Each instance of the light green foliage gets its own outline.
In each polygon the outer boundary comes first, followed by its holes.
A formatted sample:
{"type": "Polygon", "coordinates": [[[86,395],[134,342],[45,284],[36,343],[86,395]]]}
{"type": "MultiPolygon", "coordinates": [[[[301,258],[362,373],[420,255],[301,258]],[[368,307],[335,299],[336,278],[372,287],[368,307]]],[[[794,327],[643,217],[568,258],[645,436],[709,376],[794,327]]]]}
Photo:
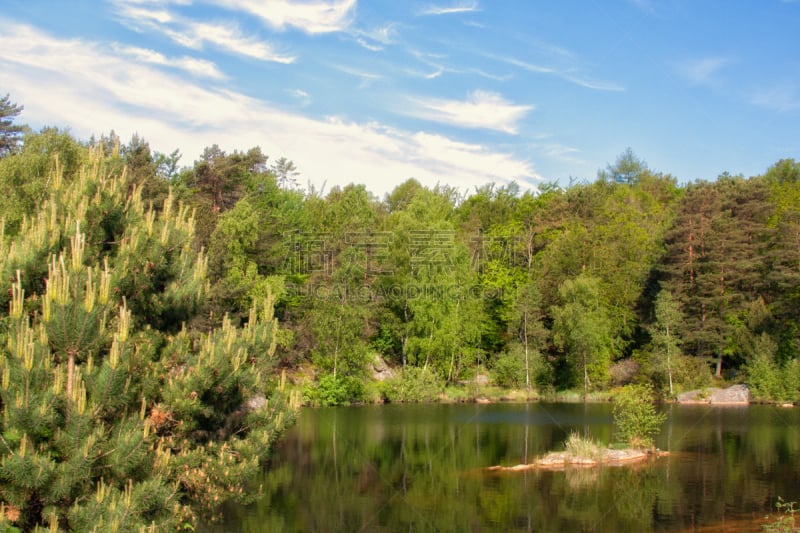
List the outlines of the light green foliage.
{"type": "Polygon", "coordinates": [[[674,374],[675,362],[681,357],[679,330],[684,321],[679,305],[668,291],[661,291],[655,299],[655,321],[650,328],[650,332],[652,339],[652,347],[651,364],[657,377],[665,376],[670,396],[674,394],[674,374]]]}
{"type": "Polygon", "coordinates": [[[527,354],[524,345],[517,343],[511,343],[508,351],[503,353],[496,359],[492,368],[492,373],[495,383],[503,387],[518,389],[526,388],[529,381],[532,390],[544,391],[552,385],[552,369],[540,351],[535,348],[529,348],[527,354]]]}
{"type": "Polygon", "coordinates": [[[392,213],[388,221],[393,229],[393,237],[387,267],[392,273],[380,279],[381,286],[398,292],[385,302],[400,323],[402,363],[432,369],[450,382],[458,381],[460,375],[478,360],[483,316],[483,301],[478,286],[478,274],[471,268],[469,250],[455,238],[455,231],[450,220],[453,212],[454,192],[448,189],[417,190],[407,206],[392,213]]]}
{"type": "Polygon", "coordinates": [[[76,175],[78,170],[85,160],[86,152],[77,141],[66,132],[53,128],[47,128],[38,133],[27,133],[24,138],[23,148],[0,159],[0,211],[5,222],[6,232],[12,234],[17,232],[24,216],[31,215],[40,204],[47,199],[52,179],[56,172],[60,173],[65,179],[69,180],[76,175]]]}
{"type": "Polygon", "coordinates": [[[597,461],[601,461],[603,454],[603,447],[594,440],[588,437],[584,437],[576,432],[571,432],[565,444],[565,450],[568,455],[573,458],[590,459],[597,461]]]}
{"type": "Polygon", "coordinates": [[[607,308],[601,298],[599,279],[582,275],[574,279],[565,281],[559,291],[561,305],[552,308],[554,341],[557,346],[565,352],[575,374],[585,393],[596,387],[601,387],[609,380],[608,367],[615,355],[613,331],[607,308]]]}
{"type": "Polygon", "coordinates": [[[181,326],[201,310],[207,302],[206,257],[192,248],[193,219],[170,198],[159,212],[144,206],[137,186],[130,195],[126,179],[110,172],[117,164],[95,149],[80,156],[88,163],[72,176],[54,159],[46,190],[48,198],[37,211],[22,219],[18,236],[0,237],[0,268],[10,296],[8,312],[2,314],[2,352],[0,356],[0,395],[2,410],[0,460],[0,502],[13,523],[26,531],[38,526],[81,531],[132,531],[151,526],[162,529],[218,518],[219,505],[230,499],[248,501],[242,486],[257,472],[273,441],[291,421],[294,412],[274,375],[274,355],[279,332],[269,295],[253,307],[243,328],[226,319],[219,328],[200,333],[181,326]]]}
{"type": "Polygon", "coordinates": [[[798,399],[798,393],[800,373],[800,361],[794,358],[782,365],[776,361],[778,345],[764,332],[760,337],[755,340],[753,354],[743,368],[746,381],[749,386],[753,399],[760,401],[791,402],[798,399]]]}
{"type": "Polygon", "coordinates": [[[493,379],[496,384],[503,387],[513,389],[517,389],[525,387],[526,383],[526,372],[524,354],[517,350],[514,352],[501,354],[494,363],[492,370],[493,379]]]}
{"type": "Polygon", "coordinates": [[[439,398],[444,389],[444,382],[430,369],[408,366],[402,372],[399,376],[387,379],[380,386],[381,394],[386,401],[394,403],[432,402],[439,398]]]}
{"type": "Polygon", "coordinates": [[[613,414],[615,430],[619,439],[623,442],[635,448],[653,447],[653,439],[659,432],[667,416],[663,413],[658,413],[655,406],[653,388],[649,383],[623,386],[614,394],[613,414]]]}
{"type": "Polygon", "coordinates": [[[364,380],[362,377],[350,376],[336,376],[332,374],[325,374],[314,383],[307,384],[304,388],[303,392],[306,402],[314,406],[333,406],[348,405],[363,400],[366,393],[364,380]]]}

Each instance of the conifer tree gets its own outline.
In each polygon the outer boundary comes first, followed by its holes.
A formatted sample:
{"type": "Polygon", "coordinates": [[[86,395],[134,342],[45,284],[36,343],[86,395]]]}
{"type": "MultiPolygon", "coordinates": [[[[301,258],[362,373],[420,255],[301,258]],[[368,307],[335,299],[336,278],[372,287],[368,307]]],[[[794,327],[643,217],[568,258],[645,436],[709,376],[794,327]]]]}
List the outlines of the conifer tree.
{"type": "Polygon", "coordinates": [[[8,309],[0,317],[0,528],[15,527],[21,530],[130,531],[178,527],[219,517],[219,505],[229,499],[248,500],[246,481],[254,475],[274,440],[292,419],[294,400],[284,395],[271,367],[280,332],[272,313],[273,298],[268,294],[254,306],[244,326],[238,327],[227,317],[219,328],[206,332],[191,331],[184,325],[203,309],[207,295],[206,256],[193,250],[193,220],[188,210],[168,198],[160,211],[143,204],[138,186],[130,193],[126,176],[114,176],[101,150],[92,150],[79,174],[67,178],[55,159],[49,181],[49,197],[35,213],[23,220],[17,236],[0,235],[0,276],[8,291],[0,291],[8,309]]]}

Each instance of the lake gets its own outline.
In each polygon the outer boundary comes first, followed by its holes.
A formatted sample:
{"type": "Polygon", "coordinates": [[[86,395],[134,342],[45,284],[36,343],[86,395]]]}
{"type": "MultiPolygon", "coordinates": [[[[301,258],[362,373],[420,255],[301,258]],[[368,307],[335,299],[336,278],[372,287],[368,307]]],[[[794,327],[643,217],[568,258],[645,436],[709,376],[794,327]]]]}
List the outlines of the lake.
{"type": "Polygon", "coordinates": [[[260,480],[264,496],[253,505],[226,508],[226,526],[215,531],[272,532],[401,532],[462,531],[486,532],[533,531],[538,532],[761,531],[759,520],[772,511],[779,495],[789,501],[800,500],[800,410],[767,406],[729,407],[666,405],[661,408],[669,415],[656,444],[671,455],[642,465],[491,474],[483,469],[495,465],[515,466],[554,449],[561,449],[568,434],[574,430],[605,443],[613,442],[611,404],[530,404],[391,405],[303,410],[296,425],[277,446],[269,469],[260,480]]]}

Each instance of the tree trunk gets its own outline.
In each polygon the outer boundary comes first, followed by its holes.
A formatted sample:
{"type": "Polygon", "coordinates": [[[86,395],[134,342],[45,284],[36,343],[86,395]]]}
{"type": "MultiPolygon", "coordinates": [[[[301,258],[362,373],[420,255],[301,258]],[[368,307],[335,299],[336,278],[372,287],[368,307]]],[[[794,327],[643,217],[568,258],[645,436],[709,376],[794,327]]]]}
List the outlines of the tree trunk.
{"type": "Polygon", "coordinates": [[[524,340],[525,360],[526,382],[526,388],[529,397],[531,390],[531,385],[529,363],[529,346],[527,328],[527,312],[523,312],[523,330],[524,340]]]}
{"type": "Polygon", "coordinates": [[[668,370],[669,384],[670,396],[674,395],[673,388],[673,375],[671,365],[671,354],[670,345],[671,341],[670,336],[670,330],[669,326],[666,327],[667,343],[667,362],[668,370]]]}

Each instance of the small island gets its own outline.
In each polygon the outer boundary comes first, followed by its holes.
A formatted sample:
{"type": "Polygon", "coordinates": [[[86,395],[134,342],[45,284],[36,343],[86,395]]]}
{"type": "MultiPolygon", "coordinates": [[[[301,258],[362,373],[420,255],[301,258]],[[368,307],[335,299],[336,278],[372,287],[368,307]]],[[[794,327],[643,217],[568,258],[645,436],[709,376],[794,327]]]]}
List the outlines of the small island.
{"type": "Polygon", "coordinates": [[[533,462],[509,466],[492,466],[485,470],[489,472],[513,472],[537,469],[560,470],[569,467],[619,466],[635,464],[665,456],[670,453],[655,448],[653,440],[665,418],[665,414],[657,412],[653,400],[653,389],[648,385],[629,385],[619,389],[615,395],[613,413],[615,426],[618,437],[625,447],[621,448],[605,447],[590,438],[573,432],[565,442],[563,451],[553,451],[537,458],[533,462]]]}
{"type": "Polygon", "coordinates": [[[545,470],[562,470],[566,468],[590,468],[600,466],[619,466],[637,464],[669,455],[669,452],[654,449],[630,448],[624,448],[620,449],[603,447],[591,440],[573,433],[566,442],[564,451],[554,451],[536,458],[533,462],[509,466],[493,466],[485,469],[489,472],[514,472],[538,469],[545,470]]]}

